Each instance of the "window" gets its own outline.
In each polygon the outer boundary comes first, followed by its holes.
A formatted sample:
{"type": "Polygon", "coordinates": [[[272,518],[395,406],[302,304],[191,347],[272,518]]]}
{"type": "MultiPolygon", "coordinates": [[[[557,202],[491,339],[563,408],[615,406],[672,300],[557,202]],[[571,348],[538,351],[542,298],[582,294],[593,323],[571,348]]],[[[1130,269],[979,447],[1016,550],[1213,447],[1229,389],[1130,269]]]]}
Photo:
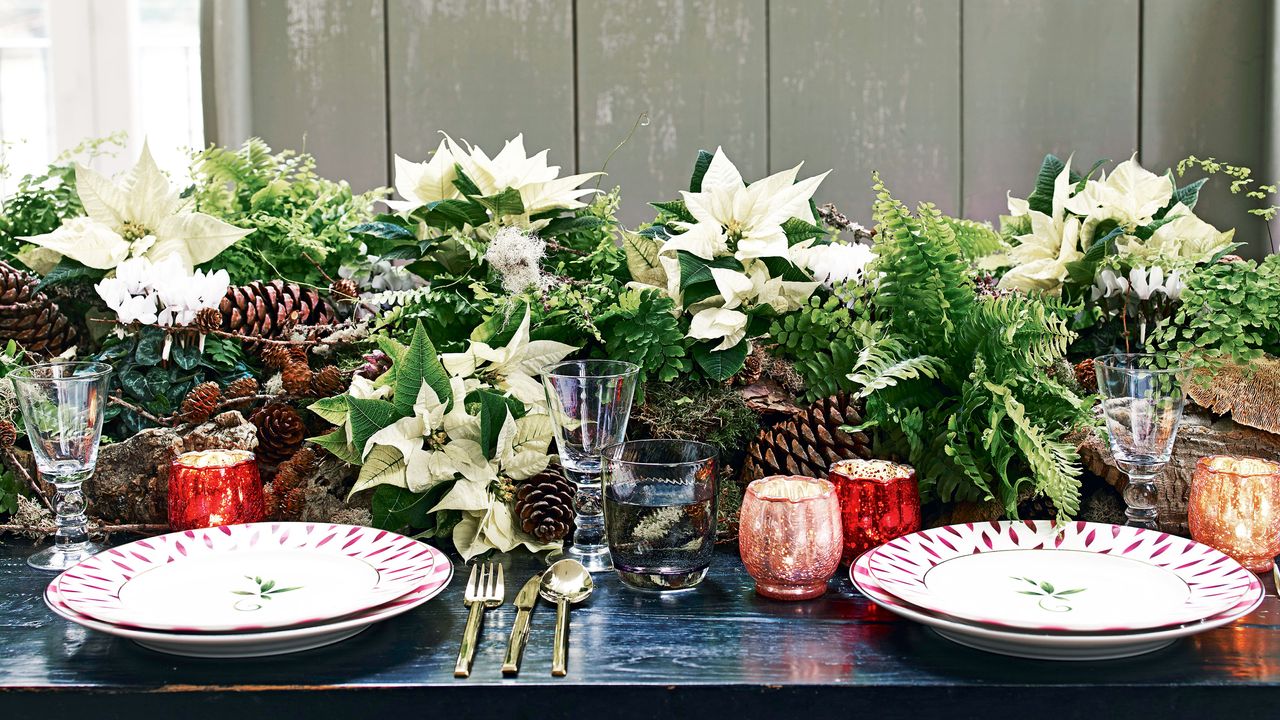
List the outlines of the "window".
{"type": "Polygon", "coordinates": [[[0,0],[0,149],[7,172],[2,189],[9,192],[18,177],[42,168],[60,153],[87,139],[124,131],[129,144],[119,158],[98,160],[99,169],[111,173],[131,165],[145,138],[162,169],[177,170],[186,167],[186,152],[204,144],[200,74],[199,0],[0,0]]]}

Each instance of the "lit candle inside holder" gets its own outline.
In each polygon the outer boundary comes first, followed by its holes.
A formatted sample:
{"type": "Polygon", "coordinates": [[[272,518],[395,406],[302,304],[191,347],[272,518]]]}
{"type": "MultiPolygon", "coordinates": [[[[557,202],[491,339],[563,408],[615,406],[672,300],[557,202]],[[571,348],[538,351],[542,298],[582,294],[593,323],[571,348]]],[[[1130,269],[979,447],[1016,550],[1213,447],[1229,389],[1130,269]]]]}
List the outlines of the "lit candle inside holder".
{"type": "Polygon", "coordinates": [[[1263,573],[1272,568],[1275,556],[1280,553],[1280,464],[1258,458],[1222,456],[1210,456],[1199,459],[1193,475],[1188,514],[1191,534],[1196,541],[1213,547],[1232,557],[1252,572],[1263,573]]]}
{"type": "Polygon", "coordinates": [[[862,553],[891,540],[921,530],[921,511],[918,485],[914,469],[908,465],[882,460],[851,459],[836,462],[830,467],[829,478],[837,489],[841,509],[844,540],[842,563],[850,564],[862,553]]]}
{"type": "Polygon", "coordinates": [[[783,600],[803,600],[817,597],[826,592],[826,584],[838,568],[841,551],[842,535],[838,500],[834,485],[825,480],[796,476],[773,476],[751,482],[744,493],[740,518],[740,553],[747,571],[756,581],[756,591],[762,596],[783,600]]]}
{"type": "Polygon", "coordinates": [[[207,450],[180,454],[171,464],[168,486],[168,511],[170,528],[176,531],[261,521],[265,514],[263,487],[255,457],[251,452],[239,450],[207,450]]]}

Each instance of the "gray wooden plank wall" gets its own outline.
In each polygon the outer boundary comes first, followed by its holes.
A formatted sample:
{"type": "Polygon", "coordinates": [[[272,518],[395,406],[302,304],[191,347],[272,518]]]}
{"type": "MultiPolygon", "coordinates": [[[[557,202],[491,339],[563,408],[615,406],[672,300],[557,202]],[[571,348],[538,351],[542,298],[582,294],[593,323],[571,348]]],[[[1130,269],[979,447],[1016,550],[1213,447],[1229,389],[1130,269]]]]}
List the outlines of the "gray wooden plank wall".
{"type": "MultiPolygon", "coordinates": [[[[623,185],[625,222],[638,223],[650,217],[645,201],[672,198],[685,186],[696,150],[722,145],[749,179],[805,162],[802,177],[834,168],[818,196],[869,222],[870,171],[877,168],[894,191],[909,201],[932,200],[946,211],[989,220],[1004,210],[1006,190],[1025,196],[1044,152],[1072,153],[1082,167],[1103,156],[1120,161],[1135,151],[1154,170],[1190,154],[1215,155],[1265,171],[1273,0],[586,0],[250,0],[252,130],[277,146],[302,146],[317,155],[321,172],[348,178],[356,188],[390,184],[390,153],[422,160],[444,131],[497,152],[503,140],[523,131],[529,151],[551,148],[550,159],[568,172],[597,170],[643,112],[650,119],[610,161],[605,185],[623,185]]],[[[1245,200],[1228,197],[1223,184],[1206,196],[1201,212],[1213,223],[1236,226],[1255,255],[1269,247],[1263,225],[1244,213],[1245,200]]]]}

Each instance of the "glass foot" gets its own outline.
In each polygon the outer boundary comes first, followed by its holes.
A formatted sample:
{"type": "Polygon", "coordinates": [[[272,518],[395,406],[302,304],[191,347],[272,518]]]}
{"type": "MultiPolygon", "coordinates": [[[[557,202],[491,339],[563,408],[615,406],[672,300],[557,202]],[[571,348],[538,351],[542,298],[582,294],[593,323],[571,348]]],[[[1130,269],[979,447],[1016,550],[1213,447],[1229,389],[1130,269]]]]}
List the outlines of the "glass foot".
{"type": "Polygon", "coordinates": [[[35,569],[55,572],[62,572],[74,566],[80,562],[106,549],[105,546],[94,543],[84,543],[79,546],[67,549],[56,546],[40,551],[28,557],[27,561],[28,565],[35,569]]]}
{"type": "Polygon", "coordinates": [[[653,573],[618,571],[619,577],[623,584],[631,588],[645,591],[666,593],[694,589],[705,577],[709,569],[705,567],[700,569],[681,571],[657,572],[653,573]]]}
{"type": "Polygon", "coordinates": [[[607,546],[583,547],[574,545],[564,551],[564,556],[577,560],[591,573],[612,571],[614,566],[610,555],[607,546]]]}

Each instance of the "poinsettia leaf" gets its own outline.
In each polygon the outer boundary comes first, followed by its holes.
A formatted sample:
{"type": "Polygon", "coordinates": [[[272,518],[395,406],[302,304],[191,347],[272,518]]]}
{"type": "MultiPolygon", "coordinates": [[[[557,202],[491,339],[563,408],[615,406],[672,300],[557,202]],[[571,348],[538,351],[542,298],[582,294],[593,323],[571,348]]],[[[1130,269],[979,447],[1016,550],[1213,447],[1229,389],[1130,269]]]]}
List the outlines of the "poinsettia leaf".
{"type": "Polygon", "coordinates": [[[405,486],[406,482],[405,473],[407,464],[402,453],[396,448],[385,445],[376,445],[365,458],[356,481],[348,495],[349,498],[367,489],[383,485],[405,486]]]}
{"type": "Polygon", "coordinates": [[[826,231],[816,225],[798,218],[789,218],[781,226],[787,238],[788,245],[792,246],[805,240],[820,238],[827,235],[826,231]]]}
{"type": "Polygon", "coordinates": [[[347,442],[345,430],[339,429],[324,435],[308,438],[309,441],[323,448],[344,462],[354,465],[360,464],[361,460],[359,451],[347,442]]]}
{"type": "Polygon", "coordinates": [[[349,415],[348,396],[344,395],[334,396],[335,397],[324,398],[311,403],[307,408],[326,421],[335,426],[344,426],[349,415]]]}
{"type": "Polygon", "coordinates": [[[494,457],[499,433],[508,414],[508,404],[503,395],[489,390],[481,389],[471,395],[480,402],[480,410],[479,414],[481,431],[480,442],[486,460],[494,457]]]}
{"type": "Polygon", "coordinates": [[[372,525],[378,528],[393,531],[397,531],[405,527],[416,528],[428,527],[428,511],[433,503],[428,493],[414,493],[406,489],[384,484],[376,489],[371,499],[372,525]]]}
{"type": "Polygon", "coordinates": [[[1157,213],[1156,217],[1161,218],[1171,210],[1176,204],[1180,203],[1185,206],[1188,210],[1194,210],[1197,203],[1199,194],[1201,189],[1209,178],[1202,178],[1185,186],[1175,189],[1172,197],[1168,206],[1157,213]]]}
{"type": "Polygon", "coordinates": [[[654,202],[648,203],[653,207],[664,213],[674,216],[678,220],[688,223],[694,223],[696,220],[683,201],[677,200],[678,201],[654,202]]]}
{"type": "Polygon", "coordinates": [[[471,197],[481,195],[481,190],[472,179],[468,176],[463,168],[460,164],[455,164],[455,178],[453,182],[454,186],[465,196],[471,197]]]}
{"type": "Polygon", "coordinates": [[[696,160],[690,182],[689,191],[696,193],[701,192],[702,183],[714,157],[713,153],[700,149],[696,160]]]}
{"type": "MultiPolygon", "coordinates": [[[[348,405],[350,409],[351,435],[351,443],[358,449],[363,449],[369,437],[408,414],[399,410],[395,404],[385,400],[348,397],[348,405]]],[[[409,403],[410,413],[412,410],[412,398],[409,403]]]]}
{"type": "Polygon", "coordinates": [[[430,226],[443,229],[456,228],[460,229],[467,225],[476,226],[482,225],[489,220],[484,206],[469,200],[452,198],[429,203],[414,211],[412,215],[430,226]]]}
{"type": "Polygon", "coordinates": [[[437,397],[448,405],[452,399],[449,377],[439,359],[438,355],[427,334],[420,320],[416,325],[410,346],[397,364],[393,398],[395,407],[405,415],[411,414],[421,385],[425,381],[436,393],[437,397]]]}
{"type": "Polygon", "coordinates": [[[760,258],[769,271],[771,277],[779,277],[786,282],[809,282],[813,279],[809,274],[786,258],[780,257],[760,258]]]}
{"type": "Polygon", "coordinates": [[[1055,180],[1066,166],[1062,160],[1051,154],[1047,154],[1037,175],[1035,189],[1027,198],[1029,209],[1048,215],[1052,215],[1052,208],[1055,180]]]}
{"type": "Polygon", "coordinates": [[[586,215],[578,217],[568,216],[556,218],[543,227],[539,234],[542,238],[554,237],[565,234],[600,227],[605,223],[604,219],[593,215],[586,215]]]}
{"type": "Polygon", "coordinates": [[[699,343],[693,347],[693,355],[696,362],[710,378],[721,382],[726,381],[735,375],[743,366],[748,353],[748,343],[744,341],[733,347],[722,351],[713,350],[714,343],[699,343]]]}
{"type": "Polygon", "coordinates": [[[494,195],[474,198],[477,202],[489,210],[495,219],[507,216],[516,216],[524,214],[525,210],[519,191],[513,188],[508,188],[494,195]]]}
{"type": "Polygon", "coordinates": [[[741,272],[744,266],[737,260],[731,256],[722,257],[711,260],[706,260],[686,251],[678,250],[677,254],[680,270],[680,286],[684,289],[701,282],[713,281],[712,268],[732,269],[741,272]]]}
{"type": "Polygon", "coordinates": [[[663,241],[650,236],[623,230],[622,235],[627,267],[632,279],[638,282],[659,287],[666,287],[666,273],[657,258],[663,241]]]}
{"type": "Polygon", "coordinates": [[[36,286],[36,291],[42,291],[51,287],[79,282],[96,282],[105,276],[107,271],[89,267],[71,258],[63,256],[56,266],[45,275],[36,286]]]}

